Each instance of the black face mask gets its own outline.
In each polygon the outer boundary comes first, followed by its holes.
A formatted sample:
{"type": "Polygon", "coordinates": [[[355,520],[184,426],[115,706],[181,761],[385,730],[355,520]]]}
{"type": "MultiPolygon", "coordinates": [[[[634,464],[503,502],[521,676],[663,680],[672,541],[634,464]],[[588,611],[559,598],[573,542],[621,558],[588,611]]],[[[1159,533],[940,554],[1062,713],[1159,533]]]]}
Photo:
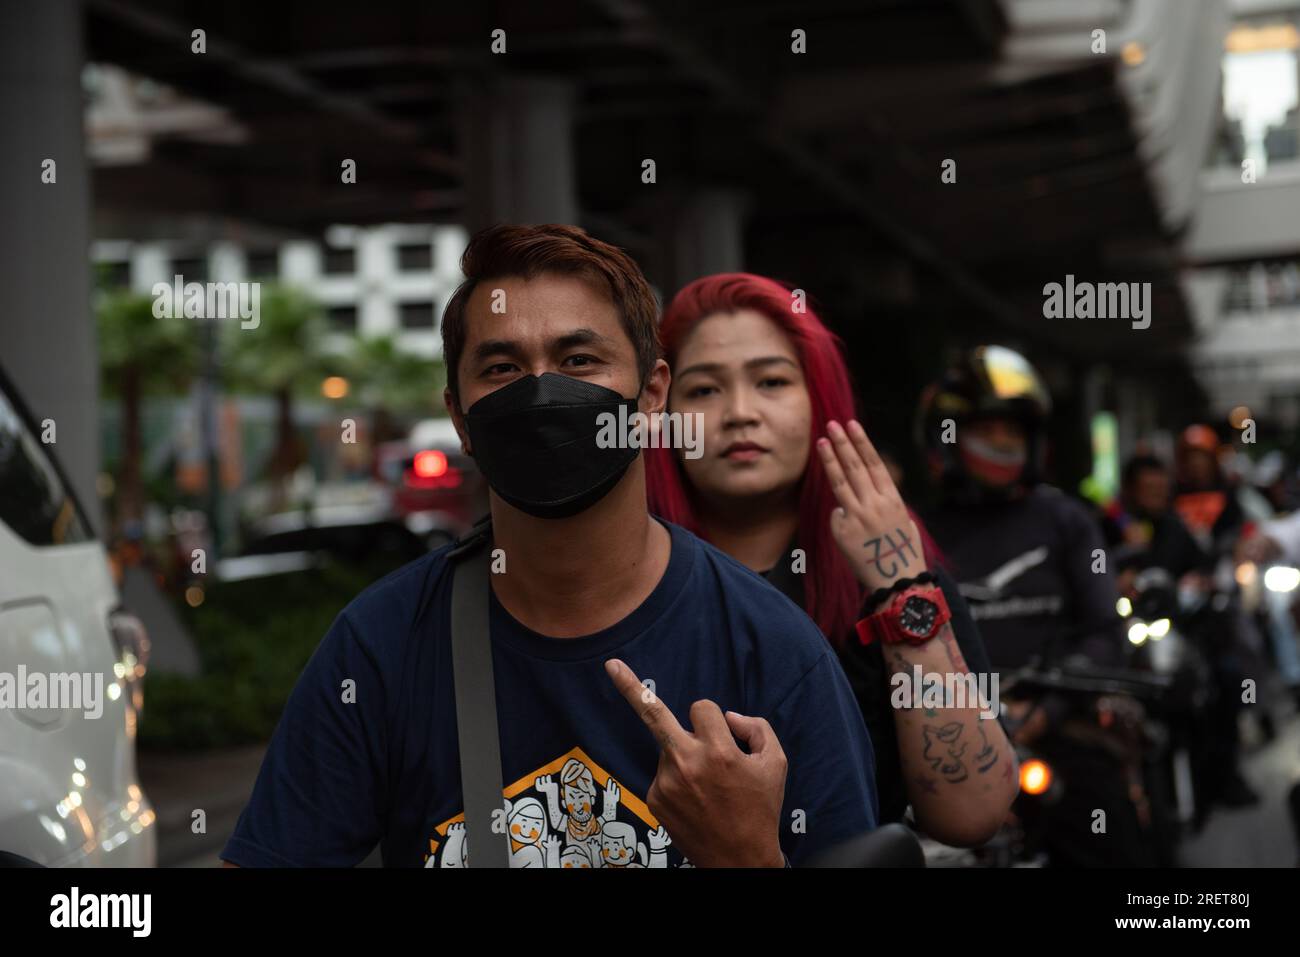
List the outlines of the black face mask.
{"type": "Polygon", "coordinates": [[[613,390],[561,374],[547,373],[540,376],[525,376],[479,399],[465,412],[464,421],[476,463],[495,492],[509,504],[535,517],[560,518],[572,516],[594,505],[616,485],[639,453],[639,448],[600,448],[596,442],[602,412],[619,417],[619,407],[625,407],[628,419],[637,411],[637,398],[628,399],[613,390]]]}

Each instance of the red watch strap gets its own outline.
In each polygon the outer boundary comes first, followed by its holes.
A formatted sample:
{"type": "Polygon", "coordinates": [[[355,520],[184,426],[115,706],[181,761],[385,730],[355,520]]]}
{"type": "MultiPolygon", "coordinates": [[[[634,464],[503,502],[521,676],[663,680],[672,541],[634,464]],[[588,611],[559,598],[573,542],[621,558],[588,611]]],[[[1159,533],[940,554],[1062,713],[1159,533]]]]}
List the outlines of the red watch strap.
{"type": "Polygon", "coordinates": [[[875,639],[875,635],[871,627],[871,621],[873,616],[869,616],[856,622],[855,629],[859,638],[859,642],[863,645],[870,645],[875,639]]]}
{"type": "Polygon", "coordinates": [[[910,586],[896,595],[882,608],[857,622],[855,628],[861,644],[869,645],[879,637],[885,642],[902,642],[923,643],[933,637],[944,624],[951,620],[951,613],[941,588],[935,584],[910,586]],[[895,627],[891,627],[899,611],[908,598],[919,594],[938,605],[939,613],[934,629],[928,637],[916,639],[904,635],[895,627]]]}

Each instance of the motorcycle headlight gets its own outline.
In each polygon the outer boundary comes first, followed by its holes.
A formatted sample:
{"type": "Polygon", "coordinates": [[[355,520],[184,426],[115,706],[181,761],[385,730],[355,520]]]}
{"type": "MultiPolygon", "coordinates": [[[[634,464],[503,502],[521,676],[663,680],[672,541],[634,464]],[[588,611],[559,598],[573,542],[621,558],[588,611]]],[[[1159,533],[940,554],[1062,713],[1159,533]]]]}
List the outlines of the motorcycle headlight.
{"type": "Polygon", "coordinates": [[[1020,785],[1023,792],[1032,795],[1040,795],[1044,793],[1050,788],[1052,781],[1052,772],[1050,766],[1042,760],[1034,759],[1023,762],[1020,768],[1020,785]]]}
{"type": "Polygon", "coordinates": [[[1155,640],[1162,638],[1170,631],[1171,625],[1170,619],[1166,618],[1161,618],[1149,624],[1147,628],[1148,637],[1155,640]]]}
{"type": "Polygon", "coordinates": [[[1149,629],[1147,623],[1140,621],[1135,621],[1128,629],[1128,639],[1133,645],[1138,646],[1144,643],[1147,639],[1149,635],[1149,629]]]}
{"type": "Polygon", "coordinates": [[[1271,566],[1265,573],[1264,578],[1265,587],[1274,592],[1292,592],[1300,585],[1300,569],[1290,566],[1271,566]]]}

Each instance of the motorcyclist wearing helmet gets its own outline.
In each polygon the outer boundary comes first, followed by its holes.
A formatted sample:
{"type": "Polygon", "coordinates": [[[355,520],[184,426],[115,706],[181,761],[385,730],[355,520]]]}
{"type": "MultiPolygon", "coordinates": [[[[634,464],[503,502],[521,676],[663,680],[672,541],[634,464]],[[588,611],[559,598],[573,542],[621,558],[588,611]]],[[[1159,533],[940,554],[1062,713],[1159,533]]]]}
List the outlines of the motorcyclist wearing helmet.
{"type": "MultiPolygon", "coordinates": [[[[992,344],[968,351],[923,393],[917,423],[940,496],[939,508],[925,517],[982,631],[991,663],[1004,672],[1081,657],[1100,665],[1119,664],[1123,652],[1116,593],[1099,526],[1087,508],[1042,481],[1051,398],[1038,373],[1020,353],[992,344]]],[[[1069,781],[1063,801],[1048,810],[1048,846],[1053,862],[1087,866],[1150,864],[1122,766],[1103,750],[1082,746],[1059,734],[1075,708],[1070,699],[1050,692],[1035,702],[1005,702],[1017,745],[1032,745],[1069,781]],[[1106,808],[1109,820],[1106,836],[1093,833],[1088,827],[1095,808],[1106,808]]]]}
{"type": "Polygon", "coordinates": [[[1101,664],[1117,663],[1121,648],[1114,584],[1105,562],[1101,531],[1086,507],[1041,481],[1046,453],[1045,428],[1052,400],[1036,371],[1022,355],[1000,346],[979,346],[966,354],[923,394],[918,424],[923,437],[932,474],[939,484],[941,503],[932,518],[934,535],[961,579],[961,588],[984,632],[991,661],[1004,669],[1021,667],[1037,660],[1082,654],[1101,664]]]}
{"type": "Polygon", "coordinates": [[[1186,428],[1180,436],[1176,449],[1177,483],[1173,506],[1206,553],[1212,566],[1215,557],[1230,553],[1240,534],[1246,519],[1234,491],[1224,477],[1218,461],[1220,442],[1217,433],[1208,425],[1194,424],[1186,428]]]}

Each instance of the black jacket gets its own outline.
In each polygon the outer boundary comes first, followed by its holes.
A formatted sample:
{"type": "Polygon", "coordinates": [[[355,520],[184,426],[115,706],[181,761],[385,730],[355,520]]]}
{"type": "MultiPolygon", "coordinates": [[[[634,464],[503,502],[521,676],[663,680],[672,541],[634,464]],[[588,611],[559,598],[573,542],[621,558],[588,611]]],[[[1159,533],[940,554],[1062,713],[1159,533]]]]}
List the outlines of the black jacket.
{"type": "Polygon", "coordinates": [[[1079,502],[1050,487],[1038,485],[1021,499],[978,505],[947,507],[926,516],[927,526],[943,552],[979,627],[992,662],[1003,670],[1019,668],[1040,659],[1057,662],[1071,655],[1081,655],[1100,665],[1120,665],[1124,641],[1116,608],[1117,594],[1101,529],[1095,517],[1079,502]]]}

